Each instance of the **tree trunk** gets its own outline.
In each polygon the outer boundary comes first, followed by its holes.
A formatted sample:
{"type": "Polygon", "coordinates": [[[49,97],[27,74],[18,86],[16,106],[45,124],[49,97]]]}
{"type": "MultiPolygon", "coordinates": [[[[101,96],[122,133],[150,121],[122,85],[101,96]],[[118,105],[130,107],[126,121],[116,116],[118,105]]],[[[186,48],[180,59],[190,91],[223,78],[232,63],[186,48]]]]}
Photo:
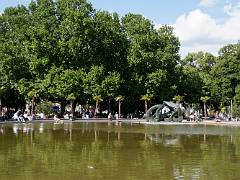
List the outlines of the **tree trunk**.
{"type": "Polygon", "coordinates": [[[71,103],[71,110],[72,116],[74,119],[75,115],[76,103],[76,100],[72,100],[71,103]]]}
{"type": "Polygon", "coordinates": [[[206,102],[204,102],[204,117],[208,116],[207,115],[206,106],[206,102]]]}
{"type": "Polygon", "coordinates": [[[60,113],[61,118],[65,112],[66,103],[65,99],[62,99],[60,103],[60,108],[61,110],[60,113]]]}
{"type": "Polygon", "coordinates": [[[98,103],[99,105],[98,100],[96,100],[96,105],[94,115],[95,118],[96,116],[96,115],[98,111],[98,103]]]}
{"type": "Polygon", "coordinates": [[[119,116],[119,120],[121,116],[121,101],[119,101],[118,106],[119,116]]]}
{"type": "Polygon", "coordinates": [[[32,100],[31,115],[35,114],[35,97],[33,97],[32,100]]]}
{"type": "Polygon", "coordinates": [[[109,106],[108,113],[112,112],[109,110],[111,110],[110,105],[110,99],[109,97],[108,106],[109,106]]]}
{"type": "Polygon", "coordinates": [[[2,117],[2,99],[0,97],[0,114],[2,117]]]}
{"type": "Polygon", "coordinates": [[[145,113],[146,113],[148,108],[147,101],[145,99],[145,113]]]}

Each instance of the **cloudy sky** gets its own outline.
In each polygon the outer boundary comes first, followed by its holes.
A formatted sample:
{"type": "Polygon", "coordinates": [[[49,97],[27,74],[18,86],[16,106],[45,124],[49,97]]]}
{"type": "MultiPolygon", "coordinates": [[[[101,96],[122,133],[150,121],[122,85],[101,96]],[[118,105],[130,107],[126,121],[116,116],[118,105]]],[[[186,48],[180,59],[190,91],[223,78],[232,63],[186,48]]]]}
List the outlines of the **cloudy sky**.
{"type": "MultiPolygon", "coordinates": [[[[223,46],[230,43],[237,43],[240,38],[240,0],[166,0],[120,0],[116,1],[110,0],[90,0],[90,1],[96,9],[100,9],[118,13],[122,16],[129,12],[141,14],[150,19],[154,23],[156,28],[160,27],[163,24],[168,24],[174,27],[175,34],[179,37],[181,44],[181,55],[184,56],[189,52],[207,51],[217,55],[218,50],[223,46]]],[[[22,4],[27,5],[31,0],[0,0],[0,12],[3,12],[4,8],[10,6],[15,6],[18,4],[22,4]]]]}

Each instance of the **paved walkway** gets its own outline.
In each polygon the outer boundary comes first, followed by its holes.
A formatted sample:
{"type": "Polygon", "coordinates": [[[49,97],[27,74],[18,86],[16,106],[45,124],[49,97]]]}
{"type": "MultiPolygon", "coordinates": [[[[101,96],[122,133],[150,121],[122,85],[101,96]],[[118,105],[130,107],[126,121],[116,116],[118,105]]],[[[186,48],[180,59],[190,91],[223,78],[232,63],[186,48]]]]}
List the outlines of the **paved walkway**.
{"type": "Polygon", "coordinates": [[[141,122],[141,124],[152,125],[216,125],[233,126],[240,126],[240,121],[227,121],[211,120],[205,120],[196,122],[194,121],[185,121],[185,120],[182,122],[163,122],[165,121],[159,122],[141,122]]]}
{"type": "MultiPolygon", "coordinates": [[[[144,119],[125,119],[111,120],[111,121],[106,118],[96,118],[82,119],[78,118],[74,120],[64,119],[62,119],[60,120],[66,123],[69,122],[98,122],[104,123],[111,122],[115,122],[117,121],[127,123],[139,123],[137,124],[142,123],[147,121],[144,119]]],[[[40,119],[39,120],[27,121],[28,122],[32,122],[30,123],[37,122],[54,122],[54,120],[52,119],[40,119]]],[[[14,120],[9,120],[7,121],[1,121],[0,123],[22,123],[14,120]]]]}
{"type": "MultiPolygon", "coordinates": [[[[196,122],[194,121],[187,121],[185,120],[181,122],[167,122],[163,121],[159,122],[149,122],[145,119],[128,119],[122,118],[124,119],[120,119],[117,121],[124,123],[142,124],[149,125],[200,125],[215,125],[234,126],[240,126],[240,121],[220,121],[216,119],[217,120],[205,120],[196,122]]],[[[106,118],[99,118],[81,119],[78,118],[74,120],[62,119],[61,119],[63,123],[76,122],[85,122],[94,123],[96,122],[101,123],[116,122],[116,120],[111,120],[111,121],[106,118]]],[[[39,122],[54,122],[54,120],[52,119],[43,119],[39,120],[27,121],[27,123],[30,122],[30,123],[39,122]]],[[[1,121],[0,123],[21,123],[21,122],[10,120],[8,121],[1,121]]]]}

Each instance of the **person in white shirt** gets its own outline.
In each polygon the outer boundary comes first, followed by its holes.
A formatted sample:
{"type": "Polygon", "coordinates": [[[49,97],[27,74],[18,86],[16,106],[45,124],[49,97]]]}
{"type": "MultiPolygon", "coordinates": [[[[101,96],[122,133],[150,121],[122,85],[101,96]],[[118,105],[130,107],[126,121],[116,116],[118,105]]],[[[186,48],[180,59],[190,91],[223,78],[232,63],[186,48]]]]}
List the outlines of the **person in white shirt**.
{"type": "Polygon", "coordinates": [[[117,112],[115,114],[115,119],[118,120],[119,118],[119,116],[117,112]]]}
{"type": "Polygon", "coordinates": [[[14,113],[13,118],[15,120],[19,121],[20,123],[21,120],[19,116],[20,116],[21,112],[19,109],[18,111],[14,113]]]}

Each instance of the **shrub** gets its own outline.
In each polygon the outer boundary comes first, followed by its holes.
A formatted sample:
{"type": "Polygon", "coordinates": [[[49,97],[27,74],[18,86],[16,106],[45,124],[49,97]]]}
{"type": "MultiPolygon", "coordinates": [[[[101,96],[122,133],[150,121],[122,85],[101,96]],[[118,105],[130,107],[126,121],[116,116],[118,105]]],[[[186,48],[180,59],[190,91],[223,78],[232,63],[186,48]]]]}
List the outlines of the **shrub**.
{"type": "Polygon", "coordinates": [[[36,108],[36,112],[38,113],[42,113],[47,116],[48,116],[53,113],[53,109],[51,108],[55,105],[50,101],[44,101],[40,102],[39,104],[37,104],[36,108]]]}

